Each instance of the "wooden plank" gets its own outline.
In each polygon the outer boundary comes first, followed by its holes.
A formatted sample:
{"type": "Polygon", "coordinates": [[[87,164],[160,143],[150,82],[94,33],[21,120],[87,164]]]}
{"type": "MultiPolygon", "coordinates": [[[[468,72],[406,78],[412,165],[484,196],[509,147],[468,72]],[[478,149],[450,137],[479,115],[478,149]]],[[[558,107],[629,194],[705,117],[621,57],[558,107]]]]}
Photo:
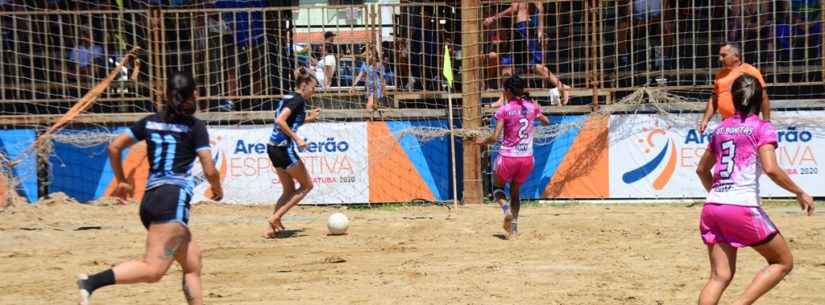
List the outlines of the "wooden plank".
{"type": "MultiPolygon", "coordinates": [[[[376,114],[363,109],[354,109],[352,110],[323,110],[319,119],[331,121],[340,120],[357,120],[380,119],[386,120],[407,119],[443,119],[447,117],[446,109],[380,109],[376,114]]],[[[271,111],[238,111],[236,112],[201,112],[195,115],[208,123],[215,122],[261,122],[272,123],[275,114],[271,111]]],[[[85,124],[126,124],[134,122],[150,114],[148,111],[141,113],[110,113],[106,114],[94,113],[87,113],[79,115],[72,123],[85,124]]],[[[53,115],[0,115],[0,125],[7,126],[45,126],[53,124],[63,114],[53,115]]]]}
{"type": "MultiPolygon", "coordinates": [[[[638,105],[626,104],[614,104],[601,106],[606,113],[612,113],[619,114],[631,112],[657,112],[661,110],[673,113],[692,112],[699,113],[705,110],[705,102],[680,102],[678,103],[643,104],[638,105]]],[[[825,100],[807,99],[799,100],[776,100],[770,102],[773,110],[787,109],[814,110],[825,109],[825,100]]],[[[544,113],[552,115],[575,114],[587,114],[591,113],[591,106],[587,105],[579,105],[575,106],[546,106],[542,108],[544,113]]],[[[496,109],[487,107],[483,109],[484,116],[490,116],[494,113],[496,109]]]]}
{"type": "MultiPolygon", "coordinates": [[[[479,41],[481,31],[480,26],[482,18],[480,14],[481,7],[480,0],[461,0],[462,60],[462,78],[463,100],[462,128],[476,128],[481,127],[481,98],[480,81],[477,68],[481,66],[480,61],[481,51],[479,41]]],[[[483,202],[483,190],[481,176],[481,153],[480,146],[470,141],[462,141],[463,149],[463,203],[479,204],[483,202]]]]}

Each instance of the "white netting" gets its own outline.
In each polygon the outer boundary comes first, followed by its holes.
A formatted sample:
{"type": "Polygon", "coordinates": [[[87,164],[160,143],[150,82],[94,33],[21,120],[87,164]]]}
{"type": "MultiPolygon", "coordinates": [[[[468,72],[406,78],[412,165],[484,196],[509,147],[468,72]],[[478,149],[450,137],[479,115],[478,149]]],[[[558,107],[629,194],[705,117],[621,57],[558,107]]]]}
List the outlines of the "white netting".
{"type": "MultiPolygon", "coordinates": [[[[806,107],[822,107],[822,16],[818,1],[739,1],[724,3],[705,1],[570,1],[513,7],[509,1],[481,1],[478,7],[431,3],[393,3],[335,6],[272,7],[267,1],[124,1],[122,6],[88,1],[3,2],[0,74],[0,116],[9,128],[29,126],[40,134],[115,69],[128,51],[138,48],[136,60],[129,61],[89,108],[67,125],[72,132],[51,134],[50,140],[89,149],[104,144],[124,126],[153,111],[161,100],[165,74],[177,69],[191,72],[200,84],[200,115],[213,128],[231,130],[235,137],[250,137],[249,125],[270,126],[278,99],[291,90],[291,69],[308,66],[328,82],[309,103],[323,109],[321,123],[341,124],[355,122],[389,122],[385,125],[364,124],[365,138],[347,148],[355,155],[369,155],[369,159],[351,170],[370,172],[369,162],[395,162],[399,142],[415,151],[436,142],[437,149],[423,153],[450,155],[447,137],[472,138],[489,134],[489,111],[471,103],[491,104],[499,97],[504,77],[516,72],[529,80],[530,93],[550,112],[560,116],[572,115],[605,116],[614,113],[654,113],[677,120],[686,118],[669,114],[699,111],[712,92],[713,75],[719,70],[718,48],[726,40],[738,40],[745,60],[762,70],[772,99],[810,100],[806,107]],[[445,45],[450,49],[455,87],[449,92],[442,69],[445,45]],[[552,89],[558,81],[569,87],[571,108],[556,107],[559,101],[552,89]],[[449,93],[452,93],[456,128],[451,130],[447,121],[449,93]],[[588,105],[595,102],[603,105],[595,112],[588,105]],[[326,31],[336,35],[327,42],[326,31]],[[367,109],[370,96],[374,109],[367,109]]],[[[592,128],[585,120],[566,120],[537,130],[537,145],[546,145],[568,130],[592,128]]],[[[403,183],[403,176],[382,176],[393,181],[387,187],[403,183]]],[[[450,167],[450,158],[429,165],[450,167]]],[[[308,139],[326,145],[328,138],[308,139]]],[[[42,176],[42,169],[29,174],[42,176]]]]}

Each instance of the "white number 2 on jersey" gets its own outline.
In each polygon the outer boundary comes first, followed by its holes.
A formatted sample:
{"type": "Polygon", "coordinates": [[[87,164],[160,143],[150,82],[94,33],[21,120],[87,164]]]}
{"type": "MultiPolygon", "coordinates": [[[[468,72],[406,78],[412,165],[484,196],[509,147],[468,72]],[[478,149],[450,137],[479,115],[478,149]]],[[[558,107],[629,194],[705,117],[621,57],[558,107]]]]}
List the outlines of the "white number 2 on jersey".
{"type": "Polygon", "coordinates": [[[529,126],[529,121],[525,118],[523,118],[519,120],[519,124],[520,126],[518,132],[518,137],[521,139],[526,139],[527,137],[527,130],[529,126]]]}

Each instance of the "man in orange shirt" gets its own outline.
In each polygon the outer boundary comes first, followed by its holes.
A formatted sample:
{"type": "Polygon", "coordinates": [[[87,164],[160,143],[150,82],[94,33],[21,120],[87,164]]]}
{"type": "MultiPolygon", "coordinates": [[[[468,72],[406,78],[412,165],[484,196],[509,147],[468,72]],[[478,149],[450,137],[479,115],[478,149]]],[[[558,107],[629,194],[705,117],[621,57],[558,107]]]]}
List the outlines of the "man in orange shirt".
{"type": "MultiPolygon", "coordinates": [[[[730,91],[733,81],[743,74],[747,74],[754,77],[759,81],[762,88],[766,90],[766,84],[759,70],[751,65],[742,62],[741,51],[735,44],[727,43],[720,48],[719,55],[719,60],[723,64],[724,68],[716,74],[714,84],[714,93],[708,101],[705,113],[698,127],[700,133],[704,133],[710,119],[718,109],[718,111],[724,120],[735,113],[735,109],[733,105],[732,96],[730,91]]],[[[770,107],[767,94],[763,94],[761,109],[762,115],[762,120],[770,121],[770,107]]]]}

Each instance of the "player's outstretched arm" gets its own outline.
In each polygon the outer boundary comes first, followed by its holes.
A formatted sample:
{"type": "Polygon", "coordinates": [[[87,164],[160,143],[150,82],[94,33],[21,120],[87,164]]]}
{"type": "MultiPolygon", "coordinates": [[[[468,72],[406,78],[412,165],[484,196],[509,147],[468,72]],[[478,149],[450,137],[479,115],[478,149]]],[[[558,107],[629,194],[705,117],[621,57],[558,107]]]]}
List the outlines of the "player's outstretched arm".
{"type": "Polygon", "coordinates": [[[208,149],[198,151],[197,153],[205,176],[210,184],[211,189],[212,193],[212,200],[219,201],[223,198],[223,192],[219,173],[215,167],[212,157],[211,151],[208,149]]]}
{"type": "Polygon", "coordinates": [[[279,127],[281,131],[294,141],[301,148],[305,148],[306,144],[304,140],[299,137],[289,126],[287,123],[287,120],[291,114],[292,109],[285,107],[276,118],[275,123],[279,127]]]}
{"type": "Polygon", "coordinates": [[[118,196],[125,199],[131,192],[132,188],[126,180],[121,158],[122,151],[135,143],[134,139],[128,134],[124,133],[121,134],[112,141],[108,147],[108,153],[111,167],[114,173],[116,181],[116,186],[113,195],[118,196]]]}
{"type": "Polygon", "coordinates": [[[546,126],[550,125],[550,121],[548,117],[543,114],[544,113],[539,112],[539,116],[538,114],[537,118],[538,119],[546,126]]]}
{"type": "Polygon", "coordinates": [[[317,121],[319,117],[321,112],[321,108],[316,108],[311,110],[310,110],[307,115],[305,122],[313,122],[317,121]]]}
{"type": "Polygon", "coordinates": [[[710,191],[712,186],[712,177],[711,170],[714,164],[714,159],[713,152],[709,149],[704,151],[704,153],[697,167],[696,172],[700,179],[704,188],[708,191],[710,191]]]}
{"type": "Polygon", "coordinates": [[[760,108],[762,115],[762,119],[766,121],[770,121],[771,119],[771,112],[769,98],[767,94],[767,91],[765,91],[762,97],[762,100],[760,108]]]}
{"type": "Polygon", "coordinates": [[[499,136],[502,132],[504,126],[503,122],[497,122],[496,127],[493,134],[486,138],[482,139],[477,139],[476,142],[478,145],[482,145],[486,144],[495,143],[499,136]]]}
{"type": "Polygon", "coordinates": [[[711,118],[714,114],[716,110],[715,103],[716,103],[715,98],[715,96],[711,96],[708,100],[707,104],[706,105],[706,109],[703,115],[703,117],[698,124],[698,129],[700,133],[704,133],[708,123],[711,118]]]}
{"type": "Polygon", "coordinates": [[[516,12],[518,8],[518,7],[517,3],[513,3],[510,7],[503,11],[493,16],[489,17],[484,20],[484,25],[487,26],[491,25],[493,23],[498,19],[504,16],[509,16],[516,12]]]}
{"type": "Polygon", "coordinates": [[[503,95],[504,94],[502,94],[497,101],[492,104],[487,105],[487,107],[492,108],[496,108],[500,107],[505,104],[505,99],[503,95]]]}
{"type": "Polygon", "coordinates": [[[366,73],[362,72],[358,72],[360,73],[356,76],[356,78],[352,84],[352,85],[349,91],[350,94],[354,93],[355,89],[355,86],[359,83],[361,79],[364,75],[366,73]]]}
{"type": "Polygon", "coordinates": [[[788,191],[796,195],[796,198],[803,211],[809,216],[813,215],[815,208],[812,197],[803,190],[795,183],[790,178],[778,165],[776,158],[774,145],[770,144],[759,146],[759,156],[762,168],[766,175],[779,186],[788,191]]]}
{"type": "Polygon", "coordinates": [[[111,166],[114,172],[115,178],[120,182],[125,181],[125,176],[121,160],[121,155],[122,151],[135,143],[135,142],[129,135],[124,133],[125,134],[121,134],[112,141],[108,147],[108,152],[111,166]]]}

